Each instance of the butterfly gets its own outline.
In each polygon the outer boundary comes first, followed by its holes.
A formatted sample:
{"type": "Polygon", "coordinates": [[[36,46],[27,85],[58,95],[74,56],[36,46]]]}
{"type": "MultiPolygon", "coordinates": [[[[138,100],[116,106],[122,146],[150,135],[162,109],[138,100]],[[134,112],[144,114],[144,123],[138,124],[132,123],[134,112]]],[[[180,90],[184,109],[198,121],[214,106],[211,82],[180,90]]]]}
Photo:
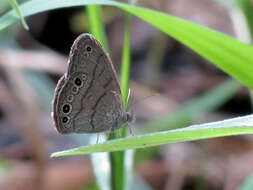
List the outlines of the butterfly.
{"type": "Polygon", "coordinates": [[[110,58],[98,40],[90,34],[84,33],[77,37],[72,46],[69,57],[68,62],[67,72],[60,78],[56,87],[53,102],[53,109],[52,116],[56,130],[61,134],[76,133],[93,133],[113,131],[134,120],[134,115],[130,112],[124,110],[121,92],[119,84],[114,67],[110,58]]]}

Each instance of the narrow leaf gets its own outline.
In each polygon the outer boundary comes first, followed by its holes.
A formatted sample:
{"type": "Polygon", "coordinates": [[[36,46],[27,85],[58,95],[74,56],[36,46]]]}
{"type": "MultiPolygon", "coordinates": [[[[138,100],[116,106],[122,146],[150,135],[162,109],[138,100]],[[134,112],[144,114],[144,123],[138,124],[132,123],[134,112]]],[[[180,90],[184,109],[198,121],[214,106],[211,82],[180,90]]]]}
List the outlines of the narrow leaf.
{"type": "Polygon", "coordinates": [[[90,31],[100,42],[108,53],[109,53],[109,50],[106,36],[105,31],[105,29],[104,24],[102,20],[102,16],[101,7],[97,5],[88,5],[86,11],[87,9],[89,21],[89,27],[90,31]]]}
{"type": "Polygon", "coordinates": [[[14,9],[20,18],[21,22],[23,26],[26,30],[29,30],[29,28],[23,16],[21,10],[20,12],[19,6],[16,0],[8,0],[13,9],[14,9]]]}
{"type": "MultiPolygon", "coordinates": [[[[46,1],[47,3],[43,0],[32,0],[19,6],[25,17],[37,13],[58,8],[88,5],[89,4],[99,4],[116,6],[148,22],[162,31],[170,35],[190,48],[197,52],[223,70],[252,88],[253,84],[252,66],[253,60],[253,47],[245,43],[243,43],[233,38],[223,34],[192,23],[157,11],[117,2],[106,0],[77,0],[73,1],[65,0],[56,0],[46,1]]],[[[0,30],[6,27],[17,20],[18,16],[13,11],[7,12],[7,14],[0,18],[0,30]]]]}
{"type": "Polygon", "coordinates": [[[60,152],[53,153],[51,156],[54,157],[72,155],[77,155],[94,153],[99,152],[105,152],[118,151],[130,149],[143,148],[161,145],[182,142],[212,138],[236,135],[253,134],[253,115],[249,115],[247,116],[239,117],[222,121],[207,123],[205,124],[195,125],[185,128],[160,132],[153,133],[145,135],[141,135],[133,137],[128,137],[123,139],[119,139],[105,142],[106,143],[81,147],[60,152]]]}

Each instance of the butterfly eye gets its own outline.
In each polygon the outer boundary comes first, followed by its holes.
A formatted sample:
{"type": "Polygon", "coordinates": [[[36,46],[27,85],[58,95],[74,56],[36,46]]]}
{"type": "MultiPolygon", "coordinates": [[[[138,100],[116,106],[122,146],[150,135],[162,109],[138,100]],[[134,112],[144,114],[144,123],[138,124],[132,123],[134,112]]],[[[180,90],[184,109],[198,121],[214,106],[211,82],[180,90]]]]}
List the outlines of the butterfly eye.
{"type": "Polygon", "coordinates": [[[69,122],[69,117],[68,116],[64,116],[62,119],[62,122],[65,124],[69,122]]]}
{"type": "Polygon", "coordinates": [[[67,114],[68,113],[70,112],[72,108],[70,104],[66,104],[64,105],[63,105],[62,109],[63,113],[67,114]]]}
{"type": "Polygon", "coordinates": [[[93,51],[92,50],[92,49],[88,44],[86,47],[86,51],[89,52],[93,51]]]}
{"type": "Polygon", "coordinates": [[[82,84],[82,80],[81,79],[77,77],[78,78],[75,78],[74,82],[77,86],[81,86],[82,84]]]}

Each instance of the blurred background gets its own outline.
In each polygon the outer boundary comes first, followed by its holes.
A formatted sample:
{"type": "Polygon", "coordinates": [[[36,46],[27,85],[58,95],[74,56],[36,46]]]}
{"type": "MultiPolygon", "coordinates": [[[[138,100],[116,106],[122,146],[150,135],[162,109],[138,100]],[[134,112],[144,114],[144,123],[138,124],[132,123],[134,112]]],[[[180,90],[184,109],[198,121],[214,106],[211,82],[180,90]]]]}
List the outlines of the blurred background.
{"type": "MultiPolygon", "coordinates": [[[[49,11],[26,18],[30,30],[26,31],[19,22],[0,32],[0,189],[7,190],[33,189],[62,190],[95,190],[99,189],[96,184],[91,163],[88,156],[74,156],[50,159],[50,153],[88,144],[92,138],[97,138],[92,135],[60,135],[55,131],[50,114],[52,110],[51,102],[53,98],[54,89],[59,78],[66,70],[69,51],[74,39],[81,33],[90,31],[87,15],[84,7],[80,7],[49,11]]],[[[132,94],[132,101],[139,102],[131,109],[135,112],[137,120],[133,126],[135,134],[142,134],[166,129],[154,126],[151,122],[164,118],[172,121],[167,129],[184,127],[194,124],[220,120],[252,113],[249,90],[239,85],[219,69],[183,45],[138,18],[133,17],[131,27],[131,79],[130,86],[132,94]],[[146,99],[144,98],[158,92],[159,94],[146,99]]],[[[134,166],[137,174],[145,185],[145,189],[162,190],[224,190],[243,189],[250,180],[253,173],[253,145],[252,136],[237,136],[200,141],[174,144],[165,146],[136,150],[134,166]]],[[[139,0],[138,5],[165,12],[243,40],[249,42],[244,34],[248,29],[244,27],[242,20],[238,26],[237,19],[241,19],[239,9],[228,0],[226,4],[213,0],[139,0]]],[[[105,23],[111,57],[118,74],[120,73],[121,59],[124,35],[125,13],[114,7],[104,7],[102,15],[105,23]]],[[[0,0],[0,17],[11,9],[8,0],[0,0]]],[[[19,5],[26,1],[18,1],[19,5]]]]}

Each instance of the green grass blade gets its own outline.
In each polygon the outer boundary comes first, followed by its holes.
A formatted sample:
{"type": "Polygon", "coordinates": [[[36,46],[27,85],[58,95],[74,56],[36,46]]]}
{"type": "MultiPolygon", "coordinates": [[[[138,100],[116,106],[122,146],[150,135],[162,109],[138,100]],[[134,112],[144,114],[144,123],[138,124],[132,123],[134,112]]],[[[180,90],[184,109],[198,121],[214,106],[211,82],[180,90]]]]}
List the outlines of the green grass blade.
{"type": "Polygon", "coordinates": [[[29,28],[23,16],[21,10],[20,12],[19,6],[16,0],[8,0],[9,2],[9,3],[16,12],[18,15],[24,28],[27,30],[29,30],[29,28]]]}
{"type": "Polygon", "coordinates": [[[200,26],[195,25],[189,22],[161,13],[155,11],[151,11],[146,9],[137,8],[133,9],[129,7],[123,7],[123,9],[132,13],[146,21],[151,23],[162,31],[172,36],[179,41],[180,41],[216,65],[223,70],[236,78],[240,80],[249,87],[253,87],[253,76],[251,72],[249,72],[253,67],[253,47],[247,44],[241,42],[228,36],[200,26]]]}
{"type": "MultiPolygon", "coordinates": [[[[125,34],[123,52],[122,56],[121,75],[121,81],[120,79],[121,85],[120,84],[121,88],[123,103],[126,110],[127,108],[127,99],[129,86],[130,70],[130,50],[131,40],[130,29],[131,21],[130,14],[126,14],[126,21],[125,34]]],[[[130,169],[125,167],[131,167],[131,165],[125,163],[131,159],[126,159],[126,152],[120,151],[118,152],[114,152],[110,154],[112,171],[112,189],[117,190],[125,190],[127,185],[126,181],[127,177],[129,179],[128,175],[132,174],[125,172],[130,169]]],[[[120,132],[122,137],[126,137],[126,127],[123,127],[120,132]]],[[[115,139],[117,138],[117,134],[116,132],[111,135],[111,139],[115,139]]]]}
{"type": "Polygon", "coordinates": [[[126,165],[124,165],[125,161],[125,152],[123,151],[120,151],[116,152],[112,152],[110,153],[111,177],[111,182],[112,190],[117,190],[117,189],[121,190],[125,189],[126,181],[126,165]]]}
{"type": "MultiPolygon", "coordinates": [[[[55,0],[51,1],[39,0],[32,0],[26,3],[25,3],[20,6],[24,16],[28,16],[37,13],[58,8],[78,6],[82,6],[86,4],[99,4],[116,6],[148,22],[162,31],[168,34],[200,54],[223,70],[244,83],[249,87],[253,87],[252,62],[253,64],[253,47],[226,35],[220,33],[192,23],[160,12],[125,4],[107,0],[77,0],[73,1],[65,0],[55,0]]],[[[18,17],[13,10],[7,13],[7,14],[0,18],[0,29],[4,28],[16,21],[18,17]]]]}
{"type": "Polygon", "coordinates": [[[124,44],[122,58],[121,77],[120,84],[121,82],[121,92],[122,92],[124,108],[127,109],[127,101],[129,85],[130,72],[130,68],[131,64],[130,65],[131,57],[131,31],[130,33],[131,26],[130,28],[131,22],[131,18],[130,14],[127,14],[126,17],[126,26],[125,31],[124,44]]]}
{"type": "MultiPolygon", "coordinates": [[[[126,170],[127,170],[125,162],[127,161],[125,158],[125,152],[121,151],[122,152],[116,152],[110,153],[111,176],[111,183],[112,189],[122,190],[126,189],[126,175],[127,177],[126,170]]],[[[102,21],[101,13],[101,9],[99,6],[95,5],[89,5],[88,7],[87,5],[87,10],[89,18],[90,30],[92,34],[98,38],[98,39],[103,45],[108,52],[110,52],[109,51],[105,34],[104,29],[104,25],[102,21]]],[[[124,80],[125,82],[122,89],[128,89],[128,80],[129,74],[127,76],[126,73],[129,73],[129,68],[127,71],[123,66],[121,76],[124,75],[124,80]]],[[[126,90],[122,92],[123,96],[123,100],[127,95],[128,90],[126,90]]],[[[112,135],[111,136],[112,139],[118,138],[116,134],[112,135]]],[[[123,61],[123,65],[126,65],[127,61],[123,61]]],[[[125,133],[126,133],[124,129],[123,132],[123,137],[125,133]]],[[[127,45],[130,46],[129,43],[128,41],[127,45]]],[[[125,45],[126,43],[127,39],[126,41],[125,39],[125,45]]],[[[125,58],[127,56],[122,56],[125,58]]],[[[130,62],[127,64],[130,65],[130,62]]],[[[129,52],[128,56],[130,56],[129,52]]],[[[122,54],[125,55],[125,53],[122,54]]]]}
{"type": "Polygon", "coordinates": [[[130,149],[144,148],[149,147],[162,145],[167,144],[183,142],[213,138],[227,136],[249,134],[253,134],[253,115],[247,115],[249,116],[237,117],[237,118],[203,124],[190,126],[190,127],[179,129],[160,132],[153,133],[145,135],[141,135],[133,137],[128,137],[123,139],[119,139],[105,142],[106,143],[82,147],[54,153],[50,156],[55,157],[61,156],[74,155],[89,154],[99,152],[105,152],[118,151],[130,149]]]}
{"type": "Polygon", "coordinates": [[[97,5],[89,5],[86,10],[87,10],[89,21],[89,27],[90,31],[101,43],[107,52],[109,53],[109,50],[106,36],[105,31],[105,29],[104,24],[102,18],[101,7],[97,5]]]}
{"type": "MultiPolygon", "coordinates": [[[[112,163],[111,159],[111,155],[107,154],[98,154],[94,155],[94,153],[91,157],[95,175],[97,179],[97,182],[101,188],[102,189],[112,189],[113,184],[110,182],[116,177],[112,174],[114,174],[113,169],[115,167],[115,163],[112,163]],[[103,166],[105,166],[106,164],[109,169],[110,167],[110,171],[106,170],[103,166]],[[101,163],[101,159],[102,161],[104,163],[101,163]]],[[[86,10],[88,15],[89,23],[89,27],[90,33],[91,33],[97,38],[108,53],[109,53],[109,51],[106,34],[105,33],[105,27],[102,18],[102,10],[100,6],[98,5],[87,5],[86,10]]]]}
{"type": "MultiPolygon", "coordinates": [[[[109,158],[110,158],[111,174],[111,188],[116,190],[123,190],[125,189],[126,173],[125,156],[125,152],[121,151],[120,152],[116,152],[110,153],[109,158]]],[[[105,32],[104,29],[105,28],[103,23],[102,20],[101,14],[101,10],[100,6],[96,5],[90,5],[86,7],[88,8],[87,9],[89,20],[90,30],[93,35],[97,37],[97,38],[102,44],[109,53],[105,32]]],[[[116,139],[117,137],[117,133],[112,133],[114,134],[110,135],[110,139],[116,139]]],[[[100,165],[94,165],[95,168],[99,166],[100,165]]],[[[96,170],[98,171],[100,169],[99,168],[96,170]]]]}

